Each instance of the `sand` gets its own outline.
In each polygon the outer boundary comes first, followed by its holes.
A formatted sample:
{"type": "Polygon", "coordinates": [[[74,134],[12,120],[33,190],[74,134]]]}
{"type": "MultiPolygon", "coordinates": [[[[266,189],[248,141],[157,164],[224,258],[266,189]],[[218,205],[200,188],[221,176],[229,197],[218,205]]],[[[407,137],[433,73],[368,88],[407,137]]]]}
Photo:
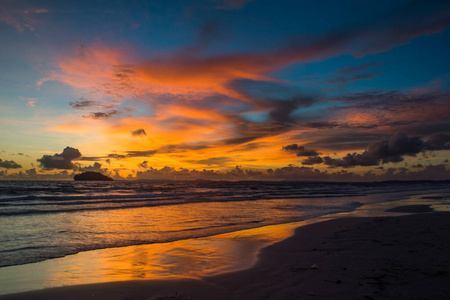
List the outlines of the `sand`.
{"type": "MultiPolygon", "coordinates": [[[[296,230],[295,236],[265,248],[260,252],[257,263],[251,269],[193,280],[126,281],[47,289],[17,294],[3,295],[0,299],[209,299],[383,299],[448,299],[450,295],[450,213],[439,212],[435,213],[421,213],[404,216],[368,218],[346,218],[327,221],[301,227],[296,230]]],[[[395,210],[420,212],[427,211],[427,207],[403,208],[395,210]]]]}

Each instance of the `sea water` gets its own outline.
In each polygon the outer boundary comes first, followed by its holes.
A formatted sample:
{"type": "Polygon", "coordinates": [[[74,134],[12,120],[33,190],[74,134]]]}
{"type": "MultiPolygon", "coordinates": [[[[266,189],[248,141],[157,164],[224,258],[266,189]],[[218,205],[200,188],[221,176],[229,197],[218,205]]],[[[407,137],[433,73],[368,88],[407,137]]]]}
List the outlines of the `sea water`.
{"type": "MultiPolygon", "coordinates": [[[[393,201],[413,195],[439,193],[449,195],[449,182],[389,182],[367,183],[325,183],[279,182],[175,181],[125,181],[103,182],[58,181],[0,181],[0,267],[37,262],[90,250],[169,242],[209,236],[268,225],[302,221],[340,212],[349,212],[378,203],[393,201]]],[[[446,199],[440,196],[426,200],[438,204],[446,199]]]]}

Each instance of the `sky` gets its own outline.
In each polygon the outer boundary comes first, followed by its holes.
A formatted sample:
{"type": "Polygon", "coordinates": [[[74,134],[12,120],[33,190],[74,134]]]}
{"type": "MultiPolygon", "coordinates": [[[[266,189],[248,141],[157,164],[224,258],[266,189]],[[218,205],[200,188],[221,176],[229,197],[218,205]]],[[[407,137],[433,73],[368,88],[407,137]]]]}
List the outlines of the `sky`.
{"type": "Polygon", "coordinates": [[[72,179],[73,175],[85,171],[97,171],[117,179],[180,179],[349,181],[450,179],[450,3],[446,1],[342,1],[320,0],[291,1],[241,0],[157,1],[47,1],[0,0],[0,179],[72,179]]]}

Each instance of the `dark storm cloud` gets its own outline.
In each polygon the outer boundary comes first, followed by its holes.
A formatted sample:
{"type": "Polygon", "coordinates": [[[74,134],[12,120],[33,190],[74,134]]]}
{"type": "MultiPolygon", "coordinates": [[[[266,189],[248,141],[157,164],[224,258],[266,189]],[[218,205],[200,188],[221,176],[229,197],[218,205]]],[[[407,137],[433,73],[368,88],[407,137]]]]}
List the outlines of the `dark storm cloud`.
{"type": "MultiPolygon", "coordinates": [[[[341,135],[335,137],[323,138],[311,144],[323,148],[331,145],[330,149],[336,149],[341,138],[344,140],[343,143],[351,147],[355,147],[355,141],[373,140],[368,145],[363,153],[349,153],[345,156],[341,158],[333,158],[329,156],[321,157],[318,156],[313,158],[304,160],[304,164],[310,165],[323,163],[331,167],[338,167],[349,168],[357,166],[375,166],[383,163],[387,163],[391,162],[396,163],[403,161],[405,156],[415,156],[419,153],[427,151],[450,150],[450,135],[442,133],[437,133],[430,136],[425,140],[419,137],[410,137],[404,133],[400,133],[387,138],[379,139],[374,141],[378,135],[365,135],[357,134],[354,136],[341,135]]],[[[284,150],[294,151],[299,147],[295,144],[284,147],[284,150]]],[[[340,146],[339,149],[345,149],[346,147],[340,146]]]]}
{"type": "Polygon", "coordinates": [[[23,168],[22,167],[22,166],[14,161],[10,160],[11,161],[5,160],[0,159],[0,168],[13,169],[23,168]]]}
{"type": "Polygon", "coordinates": [[[72,163],[72,161],[81,157],[79,150],[71,147],[66,147],[61,154],[55,154],[52,156],[48,155],[44,155],[41,159],[37,159],[38,162],[40,162],[40,166],[45,169],[49,170],[54,169],[73,169],[77,167],[72,163]]]}
{"type": "Polygon", "coordinates": [[[111,111],[103,112],[92,112],[88,115],[82,117],[86,118],[90,118],[96,120],[105,120],[117,115],[121,114],[121,112],[116,110],[109,110],[111,111]]]}
{"type": "Polygon", "coordinates": [[[362,154],[354,153],[349,153],[344,157],[340,159],[335,159],[328,156],[323,157],[324,163],[329,166],[336,167],[341,167],[348,168],[356,166],[370,166],[379,165],[380,163],[399,162],[404,160],[403,156],[414,156],[424,150],[424,142],[418,137],[409,137],[405,134],[397,134],[389,138],[370,143],[362,154]]]}
{"type": "Polygon", "coordinates": [[[131,132],[132,135],[135,136],[145,136],[147,135],[144,129],[140,128],[141,129],[137,129],[131,132]]]}
{"type": "Polygon", "coordinates": [[[295,153],[298,156],[304,156],[309,157],[313,156],[317,156],[320,154],[316,151],[311,149],[307,149],[303,146],[299,146],[298,144],[290,144],[292,145],[283,146],[282,150],[295,153]]]}
{"type": "Polygon", "coordinates": [[[319,164],[323,162],[323,159],[319,156],[311,156],[304,160],[301,161],[302,165],[310,165],[319,164]]]}
{"type": "Polygon", "coordinates": [[[399,133],[387,139],[384,139],[370,143],[367,148],[363,153],[348,153],[346,156],[339,159],[335,159],[328,156],[323,157],[323,161],[326,165],[334,167],[341,167],[348,168],[356,166],[371,166],[392,162],[396,163],[404,160],[404,156],[414,156],[423,151],[450,150],[450,135],[440,133],[430,136],[425,142],[419,137],[409,137],[405,134],[399,133]]]}
{"type": "Polygon", "coordinates": [[[387,139],[375,142],[369,144],[365,153],[370,156],[376,158],[381,159],[383,163],[390,162],[394,162],[401,161],[401,156],[405,155],[414,156],[420,152],[424,149],[424,142],[418,137],[409,137],[405,134],[399,133],[387,139]]]}
{"type": "Polygon", "coordinates": [[[450,134],[437,133],[429,137],[425,142],[425,149],[428,150],[450,150],[450,134]]]}

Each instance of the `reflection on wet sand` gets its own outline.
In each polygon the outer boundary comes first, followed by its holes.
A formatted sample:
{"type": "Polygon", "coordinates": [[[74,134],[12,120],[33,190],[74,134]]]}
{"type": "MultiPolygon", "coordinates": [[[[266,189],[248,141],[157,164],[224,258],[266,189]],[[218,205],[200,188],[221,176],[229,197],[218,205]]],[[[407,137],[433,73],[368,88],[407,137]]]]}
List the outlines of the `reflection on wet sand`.
{"type": "Polygon", "coordinates": [[[275,225],[245,230],[202,238],[182,240],[173,242],[105,249],[83,252],[65,257],[36,263],[2,268],[0,275],[1,288],[2,294],[60,286],[116,281],[151,279],[184,278],[197,278],[250,267],[255,262],[257,251],[262,247],[282,240],[292,235],[295,229],[307,222],[296,222],[287,224],[275,225]]]}

